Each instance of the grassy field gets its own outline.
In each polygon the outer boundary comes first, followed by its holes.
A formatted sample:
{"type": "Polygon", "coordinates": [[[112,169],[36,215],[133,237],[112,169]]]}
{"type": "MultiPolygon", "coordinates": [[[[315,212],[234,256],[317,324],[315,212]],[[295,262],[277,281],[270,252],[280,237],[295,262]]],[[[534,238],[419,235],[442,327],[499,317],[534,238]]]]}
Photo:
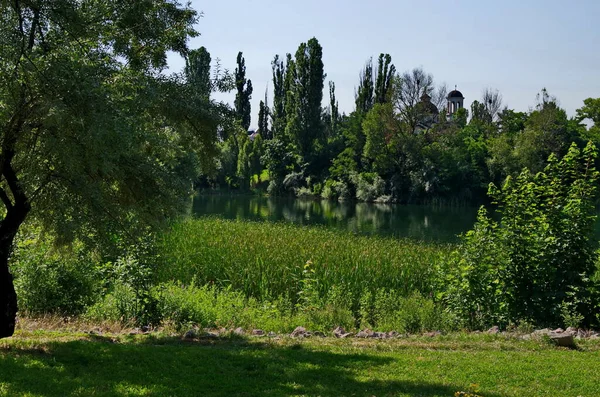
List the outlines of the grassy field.
{"type": "Polygon", "coordinates": [[[296,297],[300,289],[306,262],[311,261],[311,275],[321,292],[328,291],[334,286],[343,286],[351,295],[358,296],[363,289],[388,288],[407,294],[417,290],[425,295],[432,291],[432,278],[434,267],[450,250],[449,246],[383,237],[363,236],[317,227],[309,227],[280,223],[264,223],[244,221],[231,221],[214,218],[202,218],[186,221],[175,226],[163,241],[161,251],[163,262],[158,271],[158,281],[177,280],[188,284],[194,277],[199,285],[212,283],[242,291],[248,296],[259,298],[283,296],[296,297]]]}
{"type": "Polygon", "coordinates": [[[273,339],[263,338],[184,341],[176,337],[157,334],[153,335],[105,334],[100,336],[66,331],[21,331],[13,338],[0,340],[0,396],[7,396],[271,396],[419,396],[423,397],[452,396],[459,391],[468,391],[471,384],[477,384],[477,395],[485,397],[516,396],[598,396],[600,392],[600,341],[583,341],[578,351],[553,347],[542,341],[524,341],[489,335],[456,335],[431,338],[419,337],[387,341],[320,339],[295,340],[290,338],[273,339]]]}

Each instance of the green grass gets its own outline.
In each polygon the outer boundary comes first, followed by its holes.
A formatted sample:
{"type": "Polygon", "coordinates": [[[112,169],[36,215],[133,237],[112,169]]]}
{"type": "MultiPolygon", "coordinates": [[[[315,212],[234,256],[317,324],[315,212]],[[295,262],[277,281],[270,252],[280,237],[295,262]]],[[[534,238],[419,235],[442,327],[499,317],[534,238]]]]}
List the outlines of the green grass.
{"type": "Polygon", "coordinates": [[[578,351],[555,348],[542,342],[511,340],[489,335],[471,336],[458,335],[436,338],[413,338],[388,341],[367,341],[323,339],[295,340],[289,339],[231,339],[208,341],[185,342],[173,337],[116,335],[96,336],[78,333],[38,331],[33,333],[20,331],[15,338],[0,340],[0,395],[5,396],[200,396],[419,396],[424,397],[453,396],[456,391],[467,391],[470,384],[477,383],[481,397],[515,396],[597,396],[600,355],[600,342],[586,341],[578,351]]]}
{"type": "Polygon", "coordinates": [[[280,223],[262,223],[246,221],[231,221],[212,218],[202,218],[185,221],[175,226],[164,238],[161,248],[162,263],[158,270],[158,281],[176,280],[189,284],[195,277],[197,285],[210,284],[232,287],[258,299],[285,296],[295,299],[302,286],[301,280],[305,278],[304,267],[307,261],[312,261],[312,276],[320,293],[331,290],[334,286],[343,287],[352,297],[358,297],[364,289],[374,291],[379,288],[393,289],[407,295],[415,290],[427,295],[433,291],[432,280],[434,267],[449,250],[449,246],[383,237],[361,236],[342,231],[280,223]]]}

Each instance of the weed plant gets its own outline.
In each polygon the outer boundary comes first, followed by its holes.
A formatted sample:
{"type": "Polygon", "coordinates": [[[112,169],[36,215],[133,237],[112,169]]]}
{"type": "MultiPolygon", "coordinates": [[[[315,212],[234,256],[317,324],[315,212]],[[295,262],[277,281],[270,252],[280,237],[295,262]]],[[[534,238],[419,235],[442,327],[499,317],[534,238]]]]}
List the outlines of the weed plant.
{"type": "Polygon", "coordinates": [[[450,250],[449,246],[383,237],[363,236],[317,227],[308,227],[279,223],[262,223],[247,221],[233,221],[207,217],[188,220],[174,226],[162,241],[159,251],[162,261],[158,267],[156,277],[157,282],[176,280],[188,286],[194,279],[197,285],[208,284],[243,292],[244,296],[264,300],[271,300],[283,297],[290,300],[294,305],[301,304],[301,291],[307,292],[307,282],[310,282],[310,293],[317,298],[324,298],[331,291],[337,289],[342,295],[339,299],[354,310],[358,312],[360,297],[364,291],[393,290],[399,296],[408,296],[416,291],[427,297],[433,293],[435,265],[450,250]],[[304,267],[307,262],[311,263],[309,271],[304,267]]]}

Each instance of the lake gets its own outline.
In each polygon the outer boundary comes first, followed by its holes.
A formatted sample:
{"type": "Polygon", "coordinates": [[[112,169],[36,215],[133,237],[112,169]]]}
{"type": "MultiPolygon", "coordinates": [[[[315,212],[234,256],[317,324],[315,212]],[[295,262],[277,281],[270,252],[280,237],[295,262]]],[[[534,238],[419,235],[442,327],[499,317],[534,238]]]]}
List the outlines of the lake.
{"type": "Polygon", "coordinates": [[[394,236],[428,241],[449,242],[458,242],[457,235],[471,229],[476,219],[477,207],[460,208],[351,202],[342,202],[323,200],[310,200],[294,198],[230,195],[202,195],[194,198],[193,205],[193,213],[198,216],[213,215],[228,219],[263,221],[282,221],[305,225],[320,225],[342,229],[361,234],[370,234],[394,236]]]}

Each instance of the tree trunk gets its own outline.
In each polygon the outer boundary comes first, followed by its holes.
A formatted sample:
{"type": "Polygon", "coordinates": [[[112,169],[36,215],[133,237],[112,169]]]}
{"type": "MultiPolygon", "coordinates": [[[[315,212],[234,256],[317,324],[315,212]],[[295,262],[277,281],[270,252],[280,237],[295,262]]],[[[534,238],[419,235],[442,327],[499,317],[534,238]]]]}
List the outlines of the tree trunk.
{"type": "Polygon", "coordinates": [[[0,338],[8,337],[13,335],[15,329],[16,315],[18,309],[16,293],[14,287],[12,275],[10,273],[8,267],[8,257],[2,251],[0,261],[0,338]]]}
{"type": "Polygon", "coordinates": [[[9,208],[6,216],[0,224],[0,338],[9,337],[13,335],[15,327],[17,310],[18,310],[16,293],[14,287],[13,278],[9,270],[8,262],[12,250],[14,239],[19,228],[24,221],[30,209],[29,203],[25,201],[9,208]]]}

